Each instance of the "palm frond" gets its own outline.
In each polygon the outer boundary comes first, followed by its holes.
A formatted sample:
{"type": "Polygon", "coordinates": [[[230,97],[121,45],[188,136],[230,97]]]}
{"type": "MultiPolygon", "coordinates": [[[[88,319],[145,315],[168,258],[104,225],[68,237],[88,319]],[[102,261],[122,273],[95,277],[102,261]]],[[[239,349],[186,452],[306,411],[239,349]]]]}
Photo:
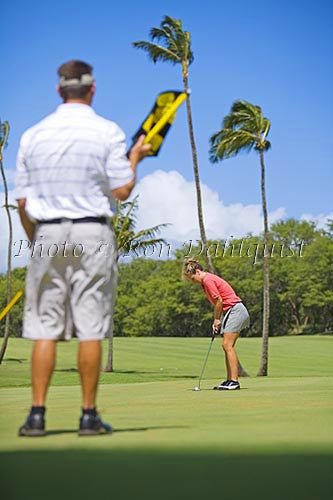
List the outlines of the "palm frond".
{"type": "Polygon", "coordinates": [[[160,61],[172,62],[173,64],[185,62],[188,64],[192,63],[194,58],[191,49],[190,33],[182,30],[182,21],[168,16],[164,16],[159,28],[153,27],[150,31],[150,37],[152,41],[156,40],[159,44],[144,41],[134,42],[133,45],[135,48],[139,48],[147,52],[149,57],[155,62],[160,61]]]}
{"type": "Polygon", "coordinates": [[[242,127],[253,131],[257,129],[256,122],[256,113],[251,104],[244,101],[235,101],[232,106],[230,113],[224,118],[223,125],[226,128],[237,128],[242,127]]]}
{"type": "Polygon", "coordinates": [[[263,127],[264,131],[263,134],[263,138],[264,140],[267,136],[270,130],[271,125],[270,120],[265,117],[263,119],[263,127]]]}
{"type": "Polygon", "coordinates": [[[150,32],[150,36],[153,41],[161,42],[159,44],[163,46],[172,52],[176,53],[177,55],[178,49],[174,35],[171,28],[167,26],[163,27],[165,28],[152,28],[150,32]]]}
{"type": "Polygon", "coordinates": [[[11,204],[4,204],[3,203],[2,208],[7,208],[11,210],[18,210],[18,206],[11,204]]]}
{"type": "Polygon", "coordinates": [[[180,57],[175,53],[168,49],[159,45],[148,42],[143,41],[139,41],[132,44],[135,48],[141,49],[147,52],[149,58],[155,63],[158,61],[171,62],[169,63],[176,64],[181,62],[180,57]]]}
{"type": "Polygon", "coordinates": [[[166,28],[168,27],[173,34],[174,39],[180,56],[183,61],[187,61],[189,65],[193,62],[194,58],[193,54],[191,50],[191,44],[190,33],[186,31],[183,31],[182,24],[181,20],[172,18],[169,16],[165,16],[161,23],[161,27],[166,28]]]}
{"type": "Polygon", "coordinates": [[[157,225],[150,228],[144,229],[133,235],[133,239],[146,238],[153,238],[159,233],[161,229],[165,228],[171,224],[165,223],[163,224],[157,225]]]}
{"type": "Polygon", "coordinates": [[[166,28],[166,27],[170,29],[172,33],[174,38],[180,41],[183,39],[183,35],[184,33],[182,27],[182,23],[180,19],[176,19],[169,16],[165,15],[160,24],[161,28],[166,28]]]}
{"type": "MultiPolygon", "coordinates": [[[[233,103],[230,113],[225,118],[223,123],[224,127],[229,128],[236,128],[240,127],[248,130],[259,135],[263,134],[266,128],[266,125],[268,121],[263,115],[261,107],[253,104],[247,101],[242,100],[238,100],[233,103]]],[[[269,128],[266,134],[267,135],[269,128]]]]}
{"type": "Polygon", "coordinates": [[[135,224],[136,220],[136,215],[135,213],[137,209],[138,209],[138,199],[139,195],[136,195],[132,201],[124,202],[122,205],[122,207],[126,213],[125,212],[125,217],[127,217],[129,218],[131,214],[132,214],[132,215],[131,219],[135,224]],[[134,212],[134,214],[133,215],[132,212],[134,212]]]}
{"type": "Polygon", "coordinates": [[[232,104],[230,112],[223,120],[223,128],[211,137],[210,159],[213,163],[236,155],[241,151],[249,151],[253,148],[259,151],[266,151],[271,147],[270,143],[266,139],[270,129],[270,121],[263,116],[262,110],[259,106],[243,100],[237,100],[232,104]]]}
{"type": "Polygon", "coordinates": [[[2,123],[0,119],[0,154],[2,154],[3,150],[8,146],[7,141],[9,133],[9,124],[7,121],[3,122],[2,123]]]}
{"type": "Polygon", "coordinates": [[[242,150],[248,152],[256,145],[256,137],[247,131],[230,129],[223,129],[212,136],[210,140],[211,144],[211,147],[209,151],[210,161],[214,163],[235,156],[242,150]]]}
{"type": "Polygon", "coordinates": [[[173,38],[173,34],[171,29],[167,26],[163,28],[154,28],[156,27],[151,28],[150,33],[150,38],[159,42],[161,41],[169,43],[169,41],[173,38]]]}
{"type": "Polygon", "coordinates": [[[156,239],[142,240],[137,240],[135,239],[131,240],[131,245],[130,245],[132,249],[135,249],[139,247],[144,248],[149,248],[153,247],[158,244],[166,244],[166,241],[162,238],[154,238],[156,239]]]}
{"type": "Polygon", "coordinates": [[[111,223],[117,242],[119,254],[134,252],[134,250],[140,246],[146,248],[152,247],[158,243],[165,243],[164,238],[156,238],[161,229],[165,228],[169,224],[161,224],[135,232],[136,219],[136,212],[138,208],[138,194],[133,200],[124,202],[117,202],[117,212],[111,219],[111,223]]]}
{"type": "Polygon", "coordinates": [[[170,26],[176,33],[177,29],[179,32],[182,32],[182,23],[180,19],[176,19],[171,17],[172,16],[165,15],[161,22],[161,26],[163,27],[166,25],[170,26]]]}

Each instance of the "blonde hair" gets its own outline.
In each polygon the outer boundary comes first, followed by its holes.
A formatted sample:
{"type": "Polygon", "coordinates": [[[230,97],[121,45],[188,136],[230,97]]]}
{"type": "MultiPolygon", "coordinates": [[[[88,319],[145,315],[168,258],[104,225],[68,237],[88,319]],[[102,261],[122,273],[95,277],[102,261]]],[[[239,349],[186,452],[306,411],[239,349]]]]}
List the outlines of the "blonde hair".
{"type": "Polygon", "coordinates": [[[183,275],[185,277],[189,277],[195,274],[197,270],[199,270],[203,271],[203,267],[201,265],[198,260],[191,258],[189,259],[188,259],[184,262],[183,275]]]}

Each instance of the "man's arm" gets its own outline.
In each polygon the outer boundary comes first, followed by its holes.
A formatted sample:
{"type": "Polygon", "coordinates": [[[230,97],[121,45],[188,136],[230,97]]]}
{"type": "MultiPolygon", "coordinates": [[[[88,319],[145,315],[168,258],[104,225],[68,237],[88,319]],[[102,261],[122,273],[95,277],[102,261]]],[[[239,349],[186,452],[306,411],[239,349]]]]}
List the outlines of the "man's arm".
{"type": "Polygon", "coordinates": [[[18,203],[19,213],[22,225],[25,231],[30,242],[30,243],[33,241],[35,228],[35,224],[29,219],[27,214],[25,210],[26,200],[27,199],[17,199],[18,203]]]}
{"type": "Polygon", "coordinates": [[[134,175],[132,181],[118,188],[112,190],[112,195],[119,200],[122,201],[126,200],[129,196],[136,183],[136,171],[138,163],[146,156],[151,146],[150,144],[143,144],[146,135],[141,135],[138,140],[132,148],[129,154],[129,159],[131,164],[131,168],[134,175]]]}
{"type": "Polygon", "coordinates": [[[213,329],[215,334],[218,334],[220,329],[221,323],[220,317],[221,317],[223,309],[223,301],[221,297],[218,297],[215,301],[214,316],[213,329]]]}
{"type": "Polygon", "coordinates": [[[31,140],[29,130],[22,135],[17,155],[15,185],[14,196],[18,203],[18,206],[21,223],[31,243],[33,241],[35,226],[30,220],[25,210],[26,202],[29,190],[29,177],[26,162],[27,152],[26,154],[27,145],[31,140]]]}

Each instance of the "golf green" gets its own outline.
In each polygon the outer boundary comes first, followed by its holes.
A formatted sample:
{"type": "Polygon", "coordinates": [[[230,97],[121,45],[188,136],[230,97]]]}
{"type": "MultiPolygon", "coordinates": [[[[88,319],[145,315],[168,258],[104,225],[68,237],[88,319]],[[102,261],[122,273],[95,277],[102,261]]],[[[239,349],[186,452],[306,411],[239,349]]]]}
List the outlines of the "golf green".
{"type": "Polygon", "coordinates": [[[242,390],[233,392],[212,391],[211,387],[224,376],[223,358],[220,346],[214,344],[200,392],[193,392],[208,347],[209,339],[115,338],[115,373],[102,373],[99,395],[99,408],[105,420],[114,426],[114,434],[80,439],[76,434],[80,408],[80,390],[75,365],[75,342],[60,346],[57,367],[48,400],[47,423],[48,435],[37,439],[17,437],[17,429],[25,417],[30,405],[29,372],[29,342],[11,339],[6,361],[0,368],[1,389],[0,446],[2,491],[10,498],[78,498],[100,495],[121,498],[197,499],[212,494],[228,499],[327,499],[332,497],[333,419],[333,336],[283,337],[270,339],[270,377],[255,377],[260,357],[260,339],[240,339],[239,350],[243,364],[252,376],[241,380],[242,390]]]}

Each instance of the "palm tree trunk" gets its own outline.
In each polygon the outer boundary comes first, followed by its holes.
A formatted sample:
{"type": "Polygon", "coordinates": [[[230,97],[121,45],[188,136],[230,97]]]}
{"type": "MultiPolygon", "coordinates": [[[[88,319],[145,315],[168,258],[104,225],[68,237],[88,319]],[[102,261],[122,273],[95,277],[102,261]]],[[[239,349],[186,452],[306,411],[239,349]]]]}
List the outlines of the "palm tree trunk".
{"type": "Polygon", "coordinates": [[[103,371],[106,372],[113,372],[114,370],[114,353],[113,344],[114,322],[114,314],[116,301],[117,291],[117,280],[114,280],[112,285],[113,291],[112,289],[111,306],[111,320],[108,345],[108,350],[107,359],[105,367],[103,371]]]}
{"type": "MultiPolygon", "coordinates": [[[[111,308],[111,320],[109,336],[108,347],[108,351],[106,364],[103,370],[105,372],[114,372],[114,353],[113,344],[114,322],[114,315],[117,293],[118,273],[117,276],[111,276],[112,282],[111,308]]],[[[115,265],[118,266],[119,255],[117,249],[116,261],[115,265]]],[[[120,206],[118,204],[118,209],[120,206]]]]}
{"type": "Polygon", "coordinates": [[[108,344],[108,352],[107,359],[105,367],[103,371],[106,372],[112,372],[114,371],[113,366],[113,352],[114,354],[113,345],[113,337],[114,323],[113,316],[114,310],[114,306],[112,306],[112,317],[111,321],[110,334],[108,344]]]}
{"type": "MultiPolygon", "coordinates": [[[[214,272],[212,261],[208,251],[208,247],[203,217],[202,202],[199,172],[196,146],[194,137],[192,115],[191,111],[190,98],[189,94],[186,100],[187,112],[191,148],[192,152],[193,166],[195,181],[197,200],[197,205],[200,233],[202,244],[205,252],[205,256],[207,267],[209,272],[214,272]]],[[[183,76],[184,90],[188,94],[188,80],[187,76],[183,76]]]]}
{"type": "Polygon", "coordinates": [[[264,154],[262,150],[260,150],[261,178],[262,204],[264,219],[264,245],[263,268],[263,313],[262,336],[262,346],[261,363],[257,376],[267,376],[268,372],[268,349],[269,327],[270,304],[269,287],[269,261],[268,238],[268,220],[265,187],[265,177],[264,154]]]}
{"type": "Polygon", "coordinates": [[[239,359],[238,360],[238,375],[241,377],[248,377],[250,376],[248,372],[246,372],[246,371],[243,367],[239,359]]]}
{"type": "MultiPolygon", "coordinates": [[[[2,149],[1,147],[0,156],[0,166],[2,178],[4,186],[5,194],[5,207],[7,215],[8,221],[9,231],[9,235],[7,257],[7,295],[6,299],[8,305],[11,299],[12,291],[11,261],[12,243],[13,234],[12,227],[12,223],[8,200],[8,188],[3,166],[2,157],[2,149]]],[[[8,312],[6,316],[5,325],[5,329],[4,336],[0,351],[0,364],[2,363],[6,350],[8,342],[10,331],[10,313],[8,312]]],[[[3,143],[3,148],[6,143],[9,131],[9,126],[7,122],[5,124],[5,135],[3,143]]]]}

